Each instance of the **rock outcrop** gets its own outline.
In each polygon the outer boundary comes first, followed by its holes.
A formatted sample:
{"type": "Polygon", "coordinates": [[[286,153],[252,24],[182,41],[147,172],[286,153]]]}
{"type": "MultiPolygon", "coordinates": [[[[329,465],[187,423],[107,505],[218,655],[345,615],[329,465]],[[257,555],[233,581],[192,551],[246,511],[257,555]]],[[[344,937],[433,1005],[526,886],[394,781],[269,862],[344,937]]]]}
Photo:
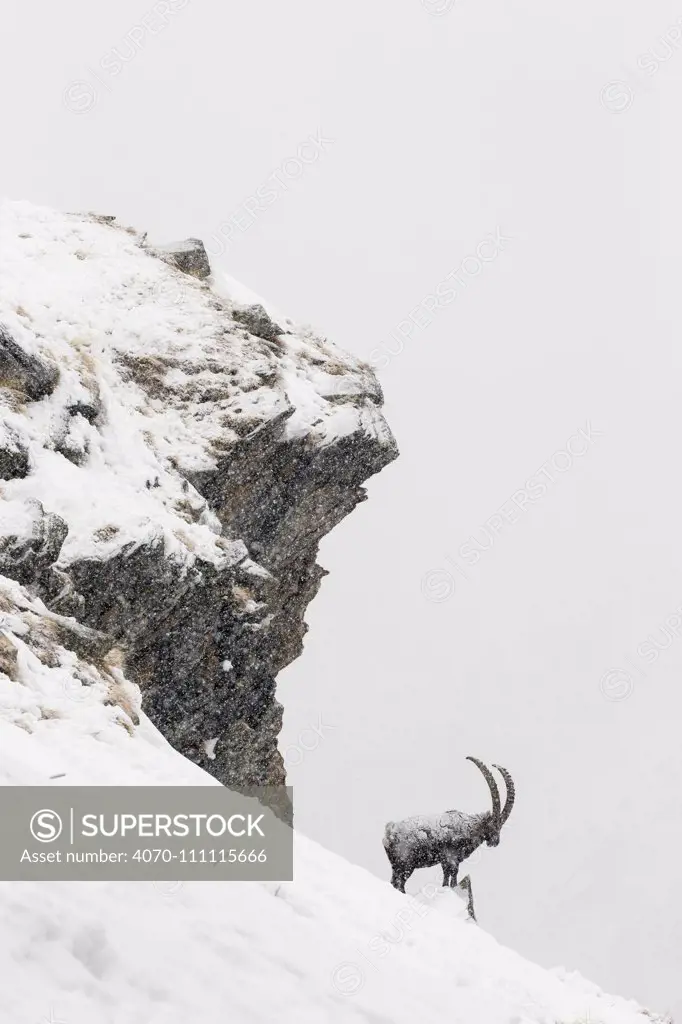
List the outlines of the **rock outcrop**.
{"type": "Polygon", "coordinates": [[[151,252],[163,259],[175,268],[202,280],[211,276],[211,268],[203,242],[198,239],[192,238],[180,242],[167,244],[150,249],[151,252]]]}
{"type": "Polygon", "coordinates": [[[0,572],[23,585],[49,612],[92,630],[125,659],[126,675],[141,689],[143,709],[175,748],[232,787],[283,783],[285,774],[277,746],[282,710],[275,698],[275,675],[302,652],[305,611],[325,572],[316,563],[319,540],[366,497],[361,484],[397,456],[395,443],[381,413],[382,394],[370,369],[309,330],[282,323],[262,305],[236,304],[218,277],[207,276],[198,244],[150,248],[141,234],[94,215],[63,215],[22,204],[4,204],[0,220],[0,572]]]}
{"type": "Polygon", "coordinates": [[[11,336],[7,330],[0,325],[0,381],[3,387],[18,390],[27,400],[37,400],[51,394],[54,390],[59,377],[57,367],[44,362],[24,350],[11,336]]]}

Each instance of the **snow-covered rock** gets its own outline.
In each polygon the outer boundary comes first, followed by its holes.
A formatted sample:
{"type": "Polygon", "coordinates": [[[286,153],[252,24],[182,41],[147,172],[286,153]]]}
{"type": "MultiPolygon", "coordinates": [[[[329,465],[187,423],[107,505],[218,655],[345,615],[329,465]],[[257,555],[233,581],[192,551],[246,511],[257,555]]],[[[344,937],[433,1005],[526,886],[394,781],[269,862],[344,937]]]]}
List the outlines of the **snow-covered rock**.
{"type": "Polygon", "coordinates": [[[362,482],[396,457],[396,445],[381,413],[382,393],[370,369],[310,330],[298,328],[230,279],[213,279],[198,240],[158,247],[109,216],[61,214],[20,202],[0,206],[0,571],[29,587],[49,608],[108,634],[125,649],[129,673],[142,690],[145,710],[178,749],[230,784],[281,783],[284,769],[276,744],[282,716],[274,695],[276,673],[301,652],[305,609],[325,572],[315,564],[319,540],[363,498],[362,482]]]}

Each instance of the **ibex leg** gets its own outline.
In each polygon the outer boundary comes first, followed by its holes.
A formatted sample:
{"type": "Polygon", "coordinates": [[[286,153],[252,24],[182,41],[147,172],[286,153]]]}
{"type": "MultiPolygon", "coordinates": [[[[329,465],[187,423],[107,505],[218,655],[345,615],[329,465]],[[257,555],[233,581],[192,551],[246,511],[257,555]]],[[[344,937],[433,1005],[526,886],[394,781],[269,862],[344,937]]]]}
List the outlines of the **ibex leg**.
{"type": "Polygon", "coordinates": [[[408,876],[403,870],[396,866],[397,867],[393,867],[391,881],[392,886],[394,887],[399,891],[404,893],[406,881],[408,876]]]}
{"type": "Polygon", "coordinates": [[[442,860],[441,864],[443,871],[443,887],[456,887],[457,881],[459,866],[459,862],[455,856],[451,855],[445,855],[442,860]]]}
{"type": "Polygon", "coordinates": [[[476,918],[474,910],[474,906],[473,895],[470,877],[468,875],[459,883],[458,887],[466,891],[468,895],[467,908],[469,916],[472,920],[476,921],[476,918]]]}

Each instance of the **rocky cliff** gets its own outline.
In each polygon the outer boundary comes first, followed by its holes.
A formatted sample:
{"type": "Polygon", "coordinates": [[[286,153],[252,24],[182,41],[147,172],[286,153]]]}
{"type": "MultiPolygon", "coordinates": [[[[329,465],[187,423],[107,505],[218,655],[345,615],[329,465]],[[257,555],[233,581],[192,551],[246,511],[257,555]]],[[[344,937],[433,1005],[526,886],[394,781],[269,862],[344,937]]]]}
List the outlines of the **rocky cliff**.
{"type": "Polygon", "coordinates": [[[213,274],[200,241],[152,247],[141,234],[108,217],[60,214],[25,204],[5,203],[0,210],[0,573],[25,587],[21,601],[36,601],[60,637],[80,637],[78,657],[88,659],[84,644],[93,644],[96,679],[113,688],[126,728],[136,728],[130,695],[121,703],[111,666],[139,686],[143,709],[176,749],[233,787],[284,782],[283,764],[277,748],[282,710],[275,698],[275,675],[301,653],[305,611],[325,572],[316,562],[319,540],[365,497],[361,484],[397,456],[396,445],[381,413],[382,394],[371,370],[324,339],[236,293],[229,281],[213,274]]]}

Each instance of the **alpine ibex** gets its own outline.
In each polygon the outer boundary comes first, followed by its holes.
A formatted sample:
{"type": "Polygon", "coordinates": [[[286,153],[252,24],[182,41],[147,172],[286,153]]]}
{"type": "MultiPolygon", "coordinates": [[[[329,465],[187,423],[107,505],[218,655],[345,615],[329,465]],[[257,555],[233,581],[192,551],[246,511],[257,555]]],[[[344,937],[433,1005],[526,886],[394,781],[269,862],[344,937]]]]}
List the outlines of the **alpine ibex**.
{"type": "MultiPolygon", "coordinates": [[[[492,810],[477,814],[469,814],[455,810],[447,811],[439,815],[419,815],[386,825],[383,844],[392,869],[391,885],[404,893],[406,881],[416,869],[440,864],[443,869],[443,885],[454,888],[457,884],[459,865],[484,842],[490,847],[498,845],[502,827],[509,817],[515,800],[515,787],[510,773],[499,765],[492,765],[501,773],[506,785],[506,798],[503,810],[496,781],[486,764],[473,757],[467,757],[480,769],[488,784],[492,799],[492,810]]],[[[468,878],[459,884],[469,890],[469,910],[473,918],[473,903],[468,878]]]]}

